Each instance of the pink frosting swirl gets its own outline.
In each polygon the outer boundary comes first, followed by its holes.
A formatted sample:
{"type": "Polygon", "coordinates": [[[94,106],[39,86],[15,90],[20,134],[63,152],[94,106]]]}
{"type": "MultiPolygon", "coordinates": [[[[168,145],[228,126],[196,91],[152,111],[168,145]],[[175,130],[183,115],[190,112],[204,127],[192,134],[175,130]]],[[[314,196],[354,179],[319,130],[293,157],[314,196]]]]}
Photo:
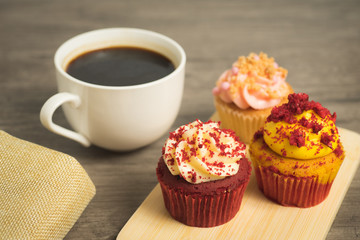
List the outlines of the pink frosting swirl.
{"type": "Polygon", "coordinates": [[[250,107],[254,109],[264,109],[275,106],[280,103],[282,99],[288,95],[290,91],[285,81],[287,74],[287,70],[278,66],[278,65],[273,58],[269,58],[266,54],[261,52],[259,55],[252,53],[247,57],[239,57],[237,61],[233,64],[232,68],[227,70],[222,74],[217,82],[216,86],[213,90],[213,95],[221,98],[221,100],[227,103],[233,103],[241,109],[246,109],[250,107]]]}

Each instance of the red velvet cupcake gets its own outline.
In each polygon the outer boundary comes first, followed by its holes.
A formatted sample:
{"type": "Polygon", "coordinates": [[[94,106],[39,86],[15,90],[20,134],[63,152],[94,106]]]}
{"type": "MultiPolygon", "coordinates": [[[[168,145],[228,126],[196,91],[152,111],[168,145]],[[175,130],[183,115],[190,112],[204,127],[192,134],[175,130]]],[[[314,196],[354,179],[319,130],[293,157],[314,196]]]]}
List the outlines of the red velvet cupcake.
{"type": "Polygon", "coordinates": [[[220,129],[219,124],[211,121],[204,123],[198,120],[183,126],[171,133],[163,149],[162,157],[160,159],[156,171],[157,177],[162,190],[165,206],[172,217],[177,220],[189,226],[202,227],[214,227],[225,223],[231,220],[239,210],[244,192],[247,186],[251,172],[251,168],[250,163],[245,156],[246,145],[238,140],[234,132],[230,130],[224,130],[220,129]]]}

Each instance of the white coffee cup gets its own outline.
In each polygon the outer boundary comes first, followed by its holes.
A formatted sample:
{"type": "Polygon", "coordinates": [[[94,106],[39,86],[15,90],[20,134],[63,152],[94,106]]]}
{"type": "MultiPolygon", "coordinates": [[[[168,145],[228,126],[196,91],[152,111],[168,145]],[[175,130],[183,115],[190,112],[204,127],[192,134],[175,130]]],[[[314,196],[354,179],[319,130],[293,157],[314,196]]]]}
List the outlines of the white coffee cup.
{"type": "Polygon", "coordinates": [[[149,144],[161,137],[171,126],[175,120],[180,108],[183,92],[186,56],[182,47],[173,40],[161,34],[146,30],[130,28],[107,28],[81,34],[72,38],[61,45],[56,52],[54,59],[56,70],[58,93],[46,101],[41,110],[40,115],[41,123],[48,129],[53,132],[76,141],[85,146],[95,145],[106,149],[118,151],[131,150],[139,148],[149,144]],[[93,50],[116,46],[125,46],[138,47],[158,52],[171,60],[175,66],[175,70],[167,76],[152,82],[130,86],[107,86],[92,84],[79,80],[71,76],[65,71],[65,67],[72,59],[81,54],[93,50]],[[74,130],[70,130],[53,123],[52,117],[56,109],[61,106],[69,123],[74,130]]]}

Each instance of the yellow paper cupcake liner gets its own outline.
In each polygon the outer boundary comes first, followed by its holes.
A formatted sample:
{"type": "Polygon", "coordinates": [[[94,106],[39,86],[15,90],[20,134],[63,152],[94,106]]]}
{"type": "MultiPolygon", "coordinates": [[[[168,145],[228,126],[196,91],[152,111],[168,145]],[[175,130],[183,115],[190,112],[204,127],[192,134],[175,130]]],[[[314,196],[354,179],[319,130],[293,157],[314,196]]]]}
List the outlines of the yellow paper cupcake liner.
{"type": "Polygon", "coordinates": [[[255,111],[257,110],[245,110],[237,109],[230,105],[225,103],[218,99],[215,99],[214,103],[217,111],[219,115],[221,122],[221,127],[227,129],[232,129],[243,143],[249,144],[254,135],[255,132],[261,128],[264,124],[267,117],[270,113],[271,109],[255,111]]]}
{"type": "MultiPolygon", "coordinates": [[[[240,139],[243,143],[249,144],[251,141],[255,132],[261,128],[264,124],[267,117],[271,114],[272,107],[266,109],[258,110],[250,108],[244,110],[239,108],[233,103],[226,103],[222,101],[218,96],[214,96],[214,104],[216,109],[218,113],[222,124],[221,123],[221,128],[232,129],[240,139]]],[[[281,105],[288,102],[287,96],[286,94],[278,105],[281,105]]],[[[288,90],[288,94],[289,94],[294,92],[291,86],[287,83],[288,90]]]]}

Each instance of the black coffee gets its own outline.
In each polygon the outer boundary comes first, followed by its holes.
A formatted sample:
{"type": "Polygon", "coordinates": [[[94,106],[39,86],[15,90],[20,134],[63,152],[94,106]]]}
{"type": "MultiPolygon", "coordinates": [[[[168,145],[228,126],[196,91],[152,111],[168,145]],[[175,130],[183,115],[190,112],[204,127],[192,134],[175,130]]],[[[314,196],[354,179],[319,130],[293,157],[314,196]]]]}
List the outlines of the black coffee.
{"type": "Polygon", "coordinates": [[[175,68],[173,63],[166,57],[156,52],[140,48],[132,47],[111,47],[88,52],[81,55],[72,60],[67,66],[66,71],[68,73],[72,76],[82,81],[98,85],[113,86],[128,86],[141,84],[157,80],[173,72],[175,68]]]}

